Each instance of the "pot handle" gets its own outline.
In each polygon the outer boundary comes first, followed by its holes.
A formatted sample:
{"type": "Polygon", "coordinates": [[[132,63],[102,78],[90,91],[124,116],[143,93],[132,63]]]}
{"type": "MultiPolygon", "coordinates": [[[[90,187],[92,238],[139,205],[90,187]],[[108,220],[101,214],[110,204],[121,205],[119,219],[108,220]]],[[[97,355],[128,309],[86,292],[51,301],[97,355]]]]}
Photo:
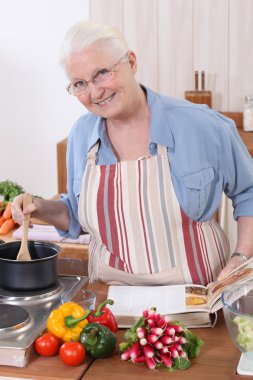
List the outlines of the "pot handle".
{"type": "Polygon", "coordinates": [[[0,239],[0,244],[2,244],[6,242],[0,239]]]}

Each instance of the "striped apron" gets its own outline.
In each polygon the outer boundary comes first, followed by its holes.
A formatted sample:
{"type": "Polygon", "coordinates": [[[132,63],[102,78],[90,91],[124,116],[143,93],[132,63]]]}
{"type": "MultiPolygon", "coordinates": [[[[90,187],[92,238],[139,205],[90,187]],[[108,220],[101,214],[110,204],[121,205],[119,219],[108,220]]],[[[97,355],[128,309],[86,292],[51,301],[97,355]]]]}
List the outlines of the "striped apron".
{"type": "Polygon", "coordinates": [[[119,162],[111,165],[96,165],[97,154],[99,145],[97,144],[92,147],[87,156],[87,163],[82,182],[82,187],[79,199],[78,214],[80,223],[83,229],[90,233],[91,238],[89,248],[89,281],[99,280],[110,284],[155,285],[184,283],[205,284],[215,280],[227,261],[229,253],[229,244],[221,227],[213,220],[205,222],[197,222],[190,219],[181,208],[175,194],[171,178],[169,161],[166,146],[158,146],[158,156],[136,160],[119,162]]]}

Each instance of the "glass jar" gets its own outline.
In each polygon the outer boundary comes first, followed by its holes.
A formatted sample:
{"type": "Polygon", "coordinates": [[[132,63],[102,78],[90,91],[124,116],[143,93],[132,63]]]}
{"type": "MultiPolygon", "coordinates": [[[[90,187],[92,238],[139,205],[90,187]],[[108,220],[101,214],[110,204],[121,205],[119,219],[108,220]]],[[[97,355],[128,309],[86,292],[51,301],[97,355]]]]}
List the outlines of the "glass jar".
{"type": "Polygon", "coordinates": [[[245,96],[244,108],[243,117],[243,128],[245,132],[253,131],[253,95],[249,95],[245,96]]]}

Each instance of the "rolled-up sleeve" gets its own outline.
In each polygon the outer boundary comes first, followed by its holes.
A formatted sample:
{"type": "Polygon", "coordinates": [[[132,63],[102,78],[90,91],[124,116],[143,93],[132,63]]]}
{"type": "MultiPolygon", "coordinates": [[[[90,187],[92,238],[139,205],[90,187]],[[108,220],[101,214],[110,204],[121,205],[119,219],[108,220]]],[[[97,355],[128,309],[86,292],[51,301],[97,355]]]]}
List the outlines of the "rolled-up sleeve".
{"type": "Polygon", "coordinates": [[[69,195],[63,194],[61,194],[60,199],[60,201],[64,202],[67,207],[68,207],[69,217],[70,222],[68,231],[65,231],[58,229],[57,230],[60,236],[68,238],[77,238],[80,236],[81,230],[80,224],[77,218],[78,209],[78,205],[76,203],[76,208],[75,205],[71,204],[70,200],[69,195]]]}
{"type": "Polygon", "coordinates": [[[85,169],[86,162],[87,148],[89,139],[89,135],[87,131],[89,128],[89,123],[87,123],[85,117],[81,117],[76,123],[68,137],[66,162],[67,164],[67,194],[61,194],[60,201],[64,202],[68,209],[69,217],[69,228],[67,232],[59,229],[57,230],[60,236],[68,238],[79,238],[81,231],[81,227],[78,218],[78,200],[81,188],[82,175],[85,169]]]}

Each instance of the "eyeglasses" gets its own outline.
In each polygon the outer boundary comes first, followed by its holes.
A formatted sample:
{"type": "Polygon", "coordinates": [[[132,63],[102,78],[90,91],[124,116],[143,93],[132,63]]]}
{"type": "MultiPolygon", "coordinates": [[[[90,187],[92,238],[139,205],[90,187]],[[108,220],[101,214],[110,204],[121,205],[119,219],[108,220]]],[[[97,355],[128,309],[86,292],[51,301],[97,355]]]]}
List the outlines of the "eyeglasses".
{"type": "Polygon", "coordinates": [[[115,72],[114,70],[117,65],[124,59],[127,57],[127,54],[123,56],[118,61],[109,68],[102,68],[97,71],[91,78],[91,79],[87,81],[83,80],[78,80],[77,82],[69,84],[66,89],[70,95],[79,96],[87,93],[88,89],[88,84],[91,83],[96,86],[100,86],[102,87],[106,85],[111,81],[114,76],[115,72]]]}

